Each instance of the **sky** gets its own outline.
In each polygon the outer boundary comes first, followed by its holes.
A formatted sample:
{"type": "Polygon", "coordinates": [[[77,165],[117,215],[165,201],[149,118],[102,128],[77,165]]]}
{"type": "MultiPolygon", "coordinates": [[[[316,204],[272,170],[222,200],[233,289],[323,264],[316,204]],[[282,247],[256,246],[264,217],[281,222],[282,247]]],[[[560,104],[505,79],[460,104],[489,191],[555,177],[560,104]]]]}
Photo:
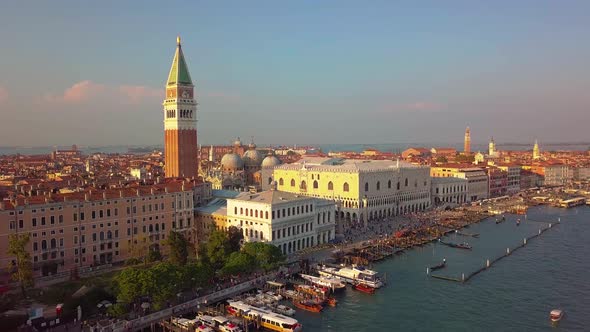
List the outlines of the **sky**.
{"type": "Polygon", "coordinates": [[[472,142],[486,142],[492,135],[497,142],[590,142],[590,42],[590,1],[510,1],[345,1],[64,1],[4,1],[0,2],[0,146],[103,145],[150,145],[163,143],[163,110],[164,87],[179,34],[198,99],[198,139],[201,144],[227,144],[237,137],[260,144],[303,144],[429,142],[461,143],[466,125],[471,127],[472,142]]]}

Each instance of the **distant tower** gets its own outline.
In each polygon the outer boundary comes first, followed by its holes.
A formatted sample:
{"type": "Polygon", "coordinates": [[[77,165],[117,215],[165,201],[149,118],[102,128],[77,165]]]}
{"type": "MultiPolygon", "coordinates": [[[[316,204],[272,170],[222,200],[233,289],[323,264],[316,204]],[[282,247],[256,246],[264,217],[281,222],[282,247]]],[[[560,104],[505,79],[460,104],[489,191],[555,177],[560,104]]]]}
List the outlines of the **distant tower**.
{"type": "Polygon", "coordinates": [[[540,159],[540,152],[537,139],[535,141],[533,149],[533,160],[537,160],[540,159]]]}
{"type": "Polygon", "coordinates": [[[488,155],[490,156],[494,156],[495,154],[495,143],[493,137],[491,137],[491,139],[489,143],[489,148],[488,155]]]}
{"type": "Polygon", "coordinates": [[[464,143],[464,153],[468,154],[471,152],[470,147],[471,149],[470,138],[470,129],[471,128],[467,127],[465,132],[464,143]]]}
{"type": "Polygon", "coordinates": [[[190,177],[197,176],[198,168],[198,155],[196,117],[197,103],[194,97],[194,88],[181,47],[180,37],[177,37],[177,47],[169,74],[166,86],[166,98],[163,103],[164,109],[165,139],[165,171],[166,177],[190,177]]]}
{"type": "Polygon", "coordinates": [[[209,151],[209,161],[212,162],[214,161],[214,158],[213,145],[211,145],[209,151]]]}

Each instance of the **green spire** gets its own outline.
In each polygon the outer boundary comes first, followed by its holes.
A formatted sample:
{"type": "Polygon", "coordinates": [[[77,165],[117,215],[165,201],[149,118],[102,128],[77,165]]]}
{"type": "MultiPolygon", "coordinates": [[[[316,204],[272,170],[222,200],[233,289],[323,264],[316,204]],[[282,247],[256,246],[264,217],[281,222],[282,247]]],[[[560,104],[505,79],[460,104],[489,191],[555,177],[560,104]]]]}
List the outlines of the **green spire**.
{"type": "Polygon", "coordinates": [[[189,73],[185,59],[181,48],[180,37],[177,37],[177,47],[173,61],[168,78],[167,83],[168,86],[178,84],[185,84],[192,85],[192,81],[189,73]]]}

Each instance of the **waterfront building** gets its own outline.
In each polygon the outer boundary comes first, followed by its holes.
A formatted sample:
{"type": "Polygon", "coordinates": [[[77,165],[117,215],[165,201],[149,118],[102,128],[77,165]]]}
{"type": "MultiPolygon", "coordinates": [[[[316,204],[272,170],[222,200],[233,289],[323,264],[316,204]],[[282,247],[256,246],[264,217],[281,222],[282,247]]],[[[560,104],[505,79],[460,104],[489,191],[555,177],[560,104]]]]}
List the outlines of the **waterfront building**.
{"type": "MultiPolygon", "coordinates": [[[[268,242],[280,248],[284,254],[290,254],[300,250],[329,242],[335,238],[335,203],[331,201],[271,189],[266,191],[255,193],[241,192],[237,197],[227,199],[227,227],[234,226],[242,230],[246,242],[268,242]]],[[[277,185],[273,182],[273,188],[277,185]]]]}
{"type": "Polygon", "coordinates": [[[538,175],[542,178],[543,185],[548,186],[562,186],[567,184],[569,177],[568,170],[568,166],[564,164],[558,163],[551,163],[545,162],[543,163],[535,164],[531,165],[530,170],[534,173],[538,175]]]}
{"type": "Polygon", "coordinates": [[[432,166],[430,169],[430,173],[432,177],[456,177],[468,180],[468,192],[467,201],[470,202],[488,198],[488,176],[486,172],[483,168],[475,167],[471,165],[455,164],[448,164],[446,165],[442,165],[432,166]]]}
{"type": "Polygon", "coordinates": [[[197,103],[194,96],[194,86],[182,51],[180,37],[178,37],[176,50],[166,85],[166,96],[163,104],[164,108],[164,115],[165,137],[164,147],[165,153],[165,169],[166,177],[196,177],[198,173],[197,140],[197,103]]]}
{"type": "Polygon", "coordinates": [[[494,197],[498,197],[506,195],[508,191],[508,173],[503,171],[499,169],[491,167],[487,169],[488,181],[488,197],[492,198],[494,197]]]}
{"type": "Polygon", "coordinates": [[[518,193],[521,189],[521,169],[520,165],[512,164],[499,164],[494,166],[508,174],[507,175],[507,194],[513,194],[518,193]]]}
{"type": "Polygon", "coordinates": [[[533,151],[533,157],[532,155],[533,160],[539,160],[540,158],[540,151],[539,147],[538,142],[536,139],[534,144],[533,151]]]}
{"type": "Polygon", "coordinates": [[[467,202],[468,192],[468,182],[466,179],[454,177],[433,177],[431,180],[432,191],[431,192],[432,202],[434,207],[445,205],[450,206],[459,205],[467,202]]]}
{"type": "Polygon", "coordinates": [[[470,154],[471,152],[471,144],[470,133],[470,129],[468,126],[465,131],[464,140],[464,153],[466,154],[470,154]]]}
{"type": "Polygon", "coordinates": [[[137,186],[108,189],[90,188],[80,191],[37,190],[30,194],[12,194],[9,199],[0,202],[0,265],[9,267],[14,258],[6,254],[9,234],[31,234],[28,249],[33,263],[35,275],[41,276],[71,271],[75,269],[81,271],[101,265],[119,263],[135,257],[141,252],[146,255],[148,250],[157,250],[166,255],[166,247],[163,243],[171,230],[182,232],[189,241],[195,241],[194,208],[209,198],[210,190],[206,183],[176,179],[168,179],[160,183],[147,186],[137,186]]]}
{"type": "Polygon", "coordinates": [[[400,161],[382,160],[352,160],[336,158],[312,157],[304,157],[297,162],[290,164],[284,164],[273,168],[272,177],[263,172],[264,184],[270,179],[278,182],[278,189],[302,195],[331,200],[338,204],[339,221],[346,223],[353,222],[367,223],[368,221],[385,217],[426,210],[431,206],[430,190],[431,186],[428,166],[419,166],[400,161]]]}

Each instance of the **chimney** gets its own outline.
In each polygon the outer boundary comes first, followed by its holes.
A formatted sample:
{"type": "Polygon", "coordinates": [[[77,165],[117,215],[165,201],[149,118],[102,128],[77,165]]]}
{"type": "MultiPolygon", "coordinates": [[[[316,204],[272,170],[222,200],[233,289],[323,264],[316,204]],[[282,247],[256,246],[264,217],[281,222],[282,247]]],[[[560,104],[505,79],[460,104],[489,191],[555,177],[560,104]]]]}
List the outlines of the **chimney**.
{"type": "Polygon", "coordinates": [[[159,183],[161,182],[161,178],[159,175],[156,179],[156,183],[160,184],[159,183]]]}
{"type": "Polygon", "coordinates": [[[123,198],[124,196],[124,194],[122,190],[120,190],[119,193],[120,198],[123,198]]]}
{"type": "Polygon", "coordinates": [[[106,191],[103,191],[103,195],[101,196],[103,196],[103,200],[106,200],[107,199],[107,195],[106,191]]]}
{"type": "Polygon", "coordinates": [[[136,194],[139,198],[141,195],[140,194],[140,190],[138,189],[136,190],[136,194]]]}
{"type": "Polygon", "coordinates": [[[91,192],[87,193],[85,193],[84,196],[85,201],[90,201],[91,192]]]}
{"type": "Polygon", "coordinates": [[[67,200],[67,196],[63,196],[64,202],[68,201],[67,200]]]}
{"type": "Polygon", "coordinates": [[[168,187],[165,187],[165,193],[168,193],[169,191],[168,187]]]}
{"type": "Polygon", "coordinates": [[[184,191],[185,191],[185,183],[183,180],[181,190],[184,191]]]}
{"type": "Polygon", "coordinates": [[[154,195],[155,191],[156,190],[152,187],[150,190],[151,195],[154,195]]]}

